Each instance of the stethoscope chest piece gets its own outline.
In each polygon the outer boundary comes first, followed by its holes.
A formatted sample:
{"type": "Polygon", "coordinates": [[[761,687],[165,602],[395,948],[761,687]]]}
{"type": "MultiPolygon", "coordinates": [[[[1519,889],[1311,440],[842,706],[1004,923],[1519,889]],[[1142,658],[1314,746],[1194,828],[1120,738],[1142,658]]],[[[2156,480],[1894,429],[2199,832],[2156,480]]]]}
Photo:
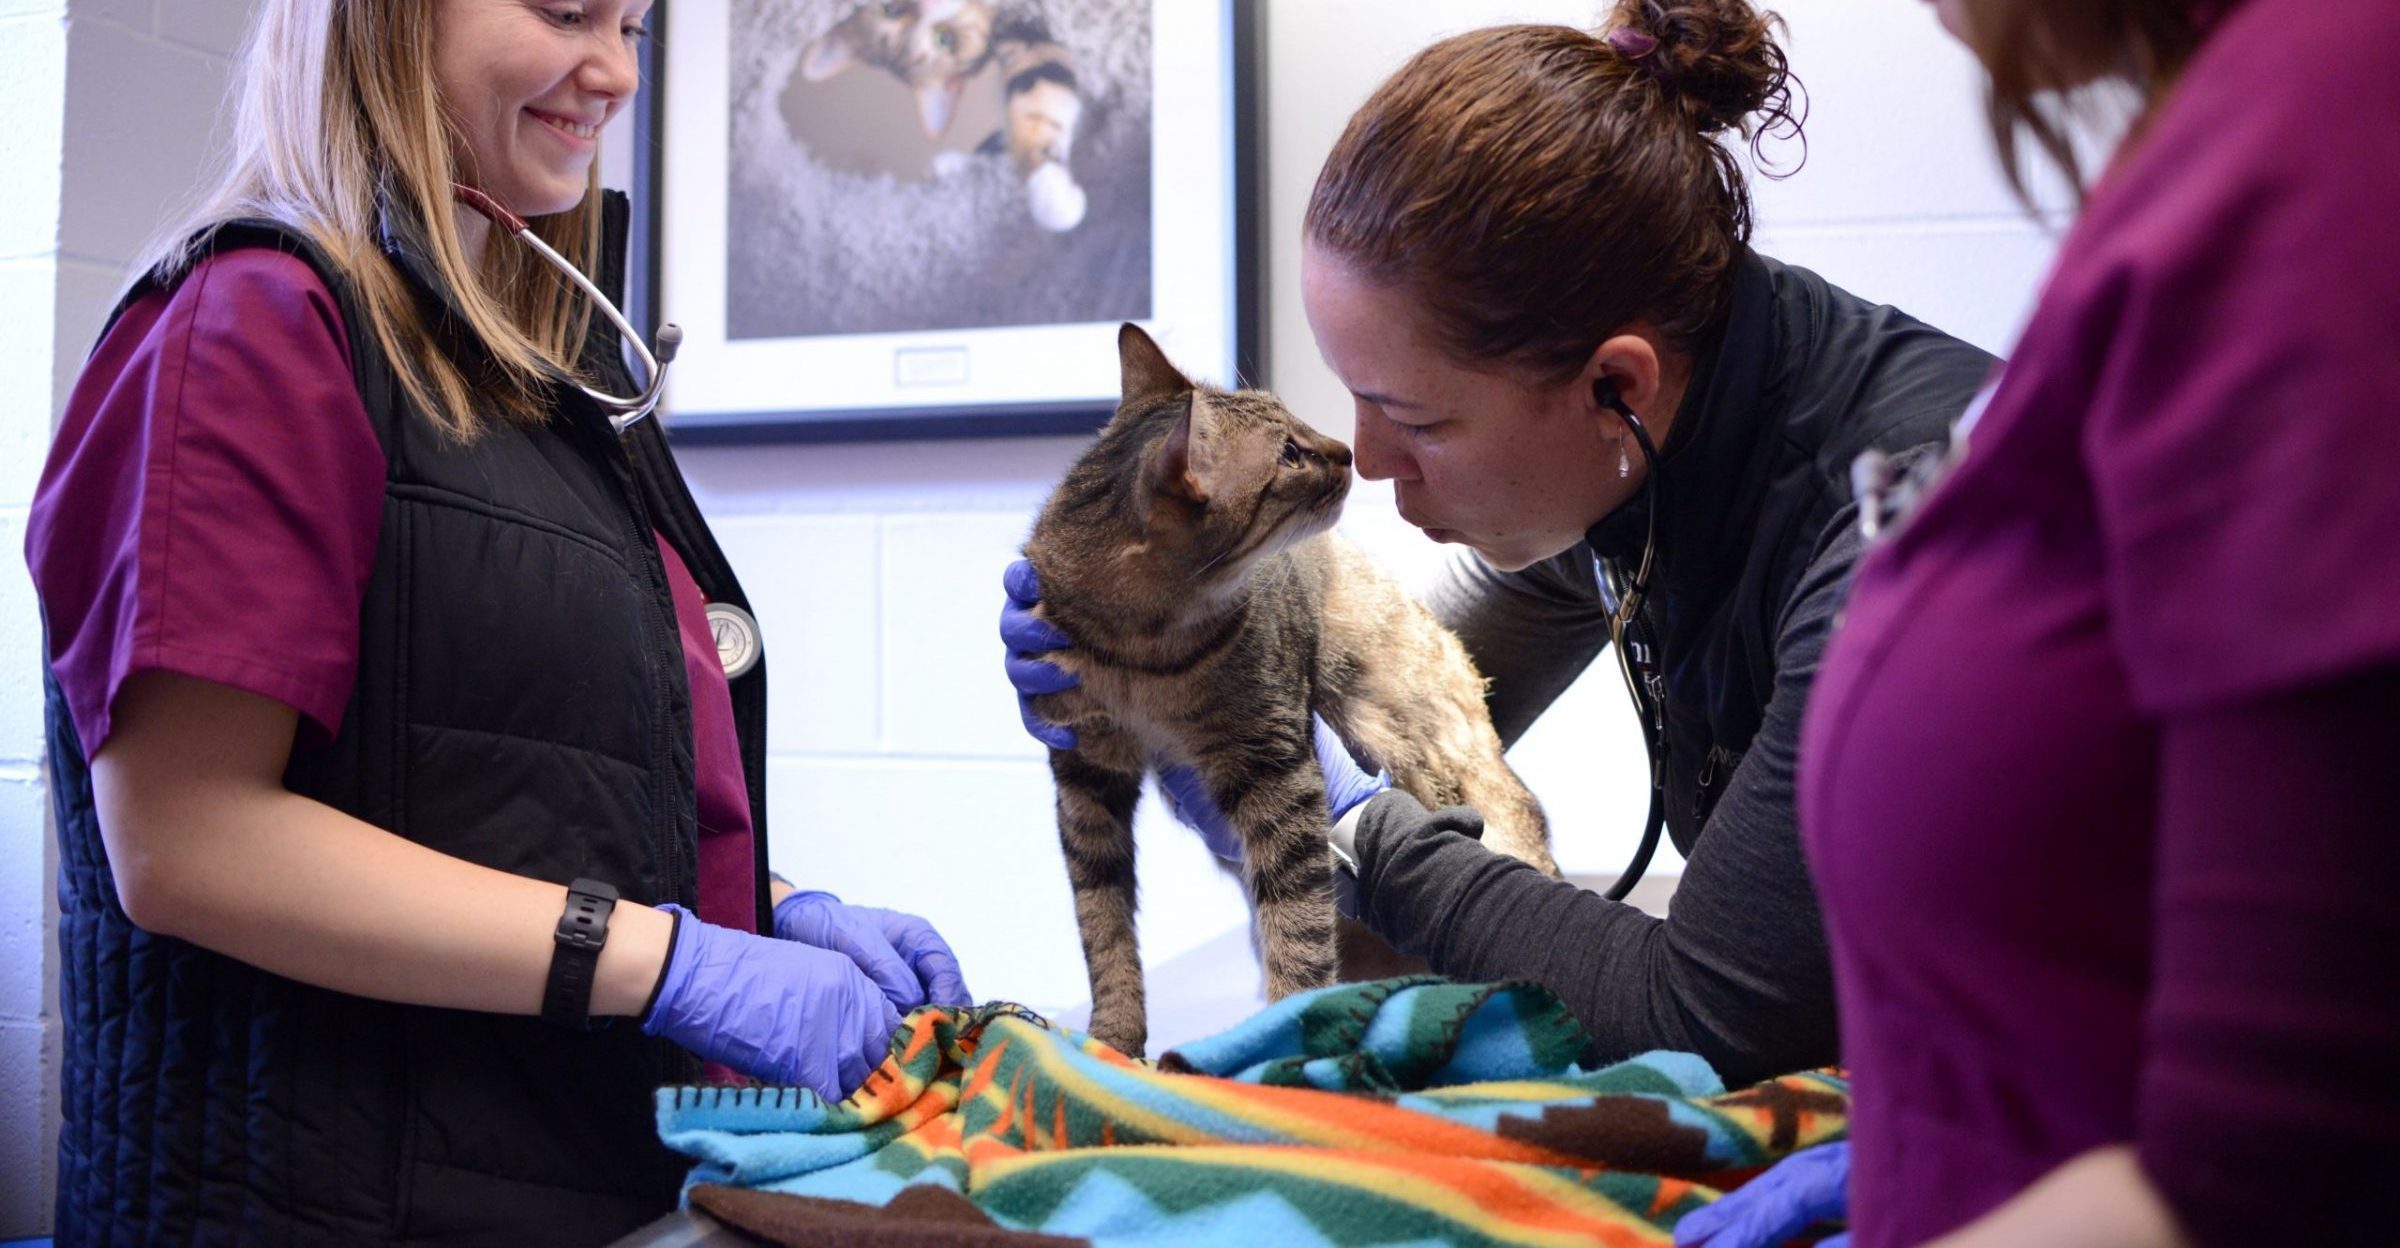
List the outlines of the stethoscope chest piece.
{"type": "Polygon", "coordinates": [[[705,613],[711,635],[727,679],[732,680],[745,675],[757,666],[763,655],[761,634],[755,618],[742,608],[728,603],[712,602],[707,605],[705,613]]]}

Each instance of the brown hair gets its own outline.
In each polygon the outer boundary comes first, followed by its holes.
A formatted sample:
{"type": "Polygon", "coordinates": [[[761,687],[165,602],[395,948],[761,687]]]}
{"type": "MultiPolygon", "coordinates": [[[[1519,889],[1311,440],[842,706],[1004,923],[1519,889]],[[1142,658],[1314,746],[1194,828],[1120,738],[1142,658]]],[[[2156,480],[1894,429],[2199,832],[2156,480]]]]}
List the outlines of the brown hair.
{"type": "Polygon", "coordinates": [[[1715,136],[1737,130],[1756,154],[1765,135],[1798,136],[1806,107],[1770,30],[1782,20],[1740,0],[1621,0],[1600,35],[1558,26],[1501,26],[1455,36],[1420,52],[1378,89],[1351,120],[1325,163],[1306,212],[1308,242],[1369,278],[1411,290],[1431,309],[1433,330],[1462,362],[1503,362],[1548,379],[1572,375],[1602,339],[1635,322],[1649,322],[1680,349],[1693,350],[1722,325],[1752,222],[1747,184],[1736,156],[1715,136]]]}
{"type": "MultiPolygon", "coordinates": [[[[546,379],[575,369],[591,314],[588,303],[527,246],[493,245],[479,273],[467,259],[452,206],[452,132],[435,93],[433,7],[427,0],[268,0],[260,6],[234,74],[232,148],[223,171],[195,208],[159,236],[137,271],[179,271],[193,261],[192,241],[210,226],[242,217],[267,217],[309,234],[354,285],[363,316],[409,399],[447,433],[465,440],[483,431],[494,418],[536,424],[547,418],[546,379]],[[385,197],[421,222],[432,266],[455,293],[466,333],[478,342],[489,361],[463,366],[431,333],[413,290],[380,249],[378,210],[385,197]]],[[[579,266],[588,269],[599,252],[600,218],[596,163],[583,202],[566,212],[528,219],[535,233],[579,266]]]]}
{"type": "Polygon", "coordinates": [[[2075,149],[2074,134],[2080,120],[2101,124],[2104,96],[2091,89],[2097,84],[2114,83],[2132,88],[2139,109],[2155,103],[2174,82],[2203,41],[2209,24],[2228,6],[2224,0],[1966,0],[1967,40],[1990,75],[1989,120],[2004,170],[2018,196],[2030,203],[2025,180],[2026,140],[2065,174],[2080,199],[2087,189],[2087,173],[2075,149]]]}

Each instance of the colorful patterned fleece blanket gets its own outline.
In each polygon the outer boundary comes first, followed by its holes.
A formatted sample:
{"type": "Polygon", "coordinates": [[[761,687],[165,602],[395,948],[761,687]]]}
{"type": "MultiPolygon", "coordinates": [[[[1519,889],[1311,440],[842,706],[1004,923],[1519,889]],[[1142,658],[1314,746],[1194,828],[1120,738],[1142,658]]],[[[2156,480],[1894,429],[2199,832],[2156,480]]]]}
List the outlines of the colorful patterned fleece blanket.
{"type": "Polygon", "coordinates": [[[1666,1244],[1676,1220],[1783,1155],[1845,1134],[1849,1089],[1837,1071],[1795,1074],[1729,1093],[1699,1057],[1659,1051],[1589,1072],[1575,1063],[1588,1037],[1553,995],[1532,984],[1468,985],[1414,978],[1341,986],[1284,1000],[1222,1035],[1181,1048],[1151,1066],[1011,1005],[918,1010],[904,1024],[885,1063],[850,1100],[833,1105],[800,1088],[682,1087],[659,1092],[659,1128],[667,1144],[698,1159],[686,1195],[694,1205],[776,1242],[862,1244],[1347,1245],[1370,1244],[1666,1244]]]}

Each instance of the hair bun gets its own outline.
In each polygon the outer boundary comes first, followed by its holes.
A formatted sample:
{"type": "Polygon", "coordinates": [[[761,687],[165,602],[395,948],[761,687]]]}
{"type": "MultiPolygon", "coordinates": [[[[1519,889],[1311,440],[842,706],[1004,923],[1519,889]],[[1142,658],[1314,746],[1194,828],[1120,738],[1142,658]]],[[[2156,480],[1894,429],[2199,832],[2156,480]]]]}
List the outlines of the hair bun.
{"type": "Polygon", "coordinates": [[[1752,133],[1750,118],[1759,115],[1758,131],[1797,126],[1786,56],[1774,38],[1774,28],[1784,24],[1777,14],[1761,11],[1745,0],[1620,0],[1609,19],[1604,39],[1621,54],[1644,63],[1663,88],[1676,98],[1701,133],[1710,135],[1736,128],[1752,133]]]}

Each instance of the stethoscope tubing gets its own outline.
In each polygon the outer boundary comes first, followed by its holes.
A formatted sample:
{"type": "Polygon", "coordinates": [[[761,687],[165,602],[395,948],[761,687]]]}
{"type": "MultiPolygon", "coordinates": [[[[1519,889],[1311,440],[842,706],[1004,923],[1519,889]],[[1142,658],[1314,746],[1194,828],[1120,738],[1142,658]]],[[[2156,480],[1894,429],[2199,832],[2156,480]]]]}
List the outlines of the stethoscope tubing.
{"type": "Polygon", "coordinates": [[[614,431],[620,435],[639,420],[654,413],[661,400],[666,373],[683,340],[680,327],[669,322],[658,330],[655,353],[649,348],[615,302],[608,298],[590,278],[533,232],[527,222],[486,192],[461,184],[452,185],[455,197],[503,230],[530,246],[560,273],[572,281],[615,328],[644,365],[648,381],[640,393],[631,397],[613,395],[577,382],[572,383],[605,412],[614,431]]]}
{"type": "Polygon", "coordinates": [[[1651,792],[1643,835],[1628,865],[1602,896],[1611,901],[1623,901],[1643,877],[1660,841],[1666,814],[1665,717],[1663,690],[1645,689],[1644,678],[1655,671],[1656,655],[1634,655],[1629,631],[1647,599],[1656,557],[1658,515],[1663,506],[1664,476],[1655,445],[1640,419],[1620,400],[1613,407],[1634,437],[1643,457],[1645,469],[1643,488],[1649,502],[1642,553],[1636,571],[1629,580],[1613,564],[1603,565],[1615,602],[1608,624],[1619,667],[1635,706],[1650,764],[1651,792]]]}

